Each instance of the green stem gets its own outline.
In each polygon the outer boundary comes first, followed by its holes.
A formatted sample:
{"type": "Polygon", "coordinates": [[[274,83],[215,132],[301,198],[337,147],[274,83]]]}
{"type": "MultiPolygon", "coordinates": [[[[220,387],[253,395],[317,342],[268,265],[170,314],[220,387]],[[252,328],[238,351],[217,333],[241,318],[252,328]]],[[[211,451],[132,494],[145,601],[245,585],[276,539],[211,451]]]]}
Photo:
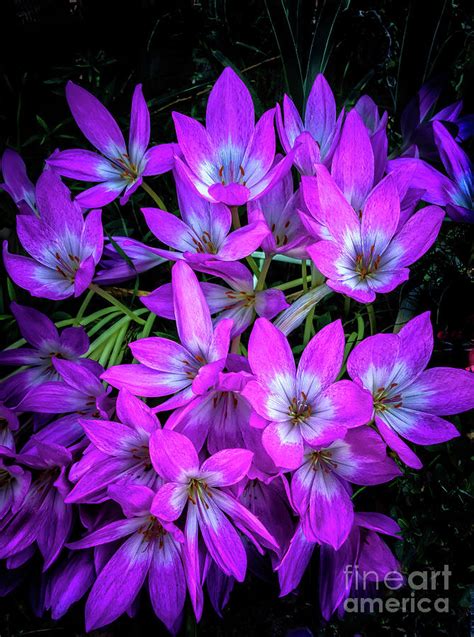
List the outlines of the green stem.
{"type": "Polygon", "coordinates": [[[252,271],[254,275],[258,278],[260,274],[260,269],[259,269],[257,264],[253,258],[252,256],[249,256],[245,258],[252,271]]]}
{"type": "Polygon", "coordinates": [[[127,307],[110,294],[96,284],[91,283],[89,287],[96,293],[111,304],[118,308],[125,314],[130,318],[141,325],[145,325],[145,321],[137,316],[134,312],[127,307]]]}
{"type": "Polygon", "coordinates": [[[351,300],[350,297],[346,296],[344,299],[344,315],[346,319],[349,315],[350,311],[351,300]]]}
{"type": "Polygon", "coordinates": [[[141,186],[146,193],[151,197],[158,206],[162,210],[166,211],[167,209],[164,203],[157,193],[146,183],[143,181],[141,185],[141,186]]]}
{"type": "Polygon", "coordinates": [[[308,290],[308,285],[307,268],[307,264],[306,259],[303,259],[301,263],[302,281],[304,293],[308,290]]]}
{"type": "Polygon", "coordinates": [[[239,335],[232,339],[231,346],[231,353],[235,354],[239,354],[241,337],[240,335],[239,335]]]}
{"type": "MultiPolygon", "coordinates": [[[[282,291],[287,290],[298,286],[302,284],[303,282],[303,278],[299,278],[276,286],[275,287],[274,289],[284,290],[282,291]]],[[[306,283],[310,282],[311,280],[311,275],[306,276],[306,283]]]]}
{"type": "Polygon", "coordinates": [[[232,221],[234,229],[239,229],[241,226],[239,214],[238,210],[238,206],[231,206],[232,221]]]}
{"type": "Polygon", "coordinates": [[[155,314],[151,311],[150,313],[143,328],[141,335],[141,339],[149,336],[155,320],[157,318],[155,314]]]}
{"type": "Polygon", "coordinates": [[[375,312],[373,304],[368,304],[367,307],[367,311],[369,322],[370,330],[370,334],[373,335],[376,333],[377,329],[375,312]]]}
{"type": "Polygon", "coordinates": [[[88,306],[94,295],[94,290],[90,289],[87,294],[79,310],[75,320],[76,324],[76,325],[80,325],[80,322],[88,306]]]}
{"type": "Polygon", "coordinates": [[[266,277],[272,260],[272,255],[267,255],[264,260],[261,271],[260,271],[255,289],[255,291],[261,291],[264,286],[266,277]]]}
{"type": "Polygon", "coordinates": [[[303,341],[304,346],[306,346],[311,338],[313,329],[313,323],[315,311],[315,307],[313,307],[308,314],[305,320],[304,332],[303,341]]]}

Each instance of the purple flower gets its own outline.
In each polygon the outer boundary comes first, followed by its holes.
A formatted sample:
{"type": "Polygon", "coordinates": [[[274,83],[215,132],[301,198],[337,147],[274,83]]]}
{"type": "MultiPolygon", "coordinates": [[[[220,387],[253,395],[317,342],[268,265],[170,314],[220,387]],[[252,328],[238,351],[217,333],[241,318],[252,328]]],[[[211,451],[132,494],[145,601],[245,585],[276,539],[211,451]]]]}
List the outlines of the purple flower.
{"type": "Polygon", "coordinates": [[[295,165],[302,175],[314,175],[314,165],[318,163],[328,164],[331,160],[338,138],[344,114],[343,110],[336,120],[336,105],[333,93],[328,83],[321,73],[316,78],[311,89],[306,106],[305,117],[303,122],[292,100],[285,94],[283,101],[283,114],[279,105],[277,105],[277,127],[281,143],[286,153],[296,150],[294,160],[295,165]],[[299,149],[294,147],[299,144],[299,149]]]}
{"type": "Polygon", "coordinates": [[[366,424],[370,419],[370,397],[355,384],[345,380],[335,382],[343,361],[344,347],[344,332],[340,321],[332,322],[313,337],[304,350],[297,369],[290,346],[285,336],[266,319],[257,319],[249,340],[249,363],[257,380],[249,382],[242,392],[249,401],[258,416],[251,421],[254,426],[264,428],[262,439],[265,449],[277,466],[287,469],[296,469],[302,465],[305,443],[313,448],[318,448],[344,436],[348,428],[366,424]]]}
{"type": "MultiPolygon", "coordinates": [[[[353,526],[346,540],[337,550],[328,544],[320,544],[319,593],[321,611],[327,621],[337,608],[342,609],[345,599],[350,596],[352,587],[356,588],[359,575],[366,575],[366,582],[372,582],[376,576],[380,583],[389,571],[400,571],[398,563],[385,542],[379,537],[379,533],[390,535],[400,540],[400,527],[392,520],[381,513],[355,513],[353,526]]],[[[311,559],[314,550],[317,544],[305,537],[302,524],[299,524],[292,539],[285,555],[277,568],[281,591],[280,596],[286,596],[298,586],[311,559]]]]}
{"type": "Polygon", "coordinates": [[[82,357],[87,353],[89,346],[89,340],[84,329],[80,327],[69,327],[64,329],[60,335],[52,320],[37,310],[12,302],[11,310],[17,322],[20,332],[30,347],[3,350],[0,354],[0,365],[15,365],[27,368],[18,371],[0,383],[0,396],[13,406],[23,399],[33,386],[39,385],[47,381],[59,380],[60,376],[53,364],[53,359],[59,358],[74,361],[87,368],[94,373],[98,373],[102,369],[96,362],[82,357]]]}
{"type": "Polygon", "coordinates": [[[107,487],[119,481],[126,489],[128,484],[136,484],[149,487],[154,490],[162,483],[152,467],[149,452],[149,438],[153,431],[161,426],[149,407],[123,389],[117,399],[116,409],[119,422],[104,420],[91,420],[81,419],[80,422],[90,443],[83,456],[71,469],[70,478],[76,484],[65,500],[69,503],[98,503],[107,499],[107,487]]]}
{"type": "Polygon", "coordinates": [[[423,192],[422,199],[430,203],[446,206],[446,212],[454,221],[474,223],[474,209],[473,205],[474,187],[471,162],[466,154],[455,141],[446,128],[442,123],[435,121],[432,126],[435,141],[442,162],[447,173],[447,176],[423,160],[416,158],[399,158],[389,162],[389,170],[412,170],[411,187],[423,192]]]}
{"type": "Polygon", "coordinates": [[[8,514],[12,515],[18,512],[29,490],[31,479],[31,474],[19,465],[15,464],[15,455],[12,448],[7,447],[0,444],[0,521],[8,514]]]}
{"type": "Polygon", "coordinates": [[[9,194],[23,215],[37,215],[36,204],[35,187],[27,175],[25,163],[17,152],[11,149],[6,149],[3,154],[1,163],[1,167],[4,183],[0,184],[0,188],[9,194]]]}
{"type": "Polygon", "coordinates": [[[161,174],[170,170],[173,166],[174,144],[165,144],[154,146],[147,150],[150,139],[150,117],[140,84],[136,86],[133,94],[128,149],[118,124],[108,110],[88,91],[70,81],[66,87],[66,97],[74,119],[86,138],[102,155],[86,150],[76,149],[56,152],[46,161],[59,175],[83,181],[100,183],[76,196],[76,201],[84,208],[103,207],[123,193],[119,203],[124,204],[141,184],[143,177],[161,174]]]}
{"type": "Polygon", "coordinates": [[[174,112],[173,117],[180,149],[185,161],[175,155],[175,164],[178,174],[192,184],[202,197],[213,203],[221,202],[231,206],[238,206],[261,196],[291,168],[294,152],[290,154],[277,164],[273,165],[275,156],[274,109],[267,110],[255,126],[254,109],[250,93],[242,81],[231,68],[225,68],[210,93],[206,115],[206,127],[190,117],[174,112]]]}
{"type": "Polygon", "coordinates": [[[353,594],[369,597],[371,584],[375,590],[389,573],[393,585],[394,579],[398,573],[397,581],[401,586],[403,579],[399,564],[392,552],[379,534],[388,535],[400,540],[400,528],[397,523],[385,515],[378,513],[356,513],[354,517],[354,526],[346,541],[337,551],[328,545],[321,545],[319,576],[319,596],[321,611],[327,621],[337,609],[343,616],[344,601],[353,594]]]}
{"type": "Polygon", "coordinates": [[[186,509],[184,556],[187,566],[188,587],[195,612],[199,620],[201,605],[201,570],[199,565],[198,536],[199,531],[208,552],[216,564],[225,574],[233,577],[238,581],[244,581],[247,564],[246,552],[238,533],[237,528],[260,550],[262,545],[278,548],[274,539],[258,519],[224,489],[240,482],[248,473],[252,460],[252,452],[244,449],[225,449],[211,456],[201,464],[194,446],[188,438],[176,432],[164,429],[155,431],[150,440],[150,452],[154,467],[166,482],[155,496],[151,510],[158,518],[172,522],[178,519],[186,509]]]}
{"type": "Polygon", "coordinates": [[[185,262],[179,261],[173,266],[172,275],[174,311],[178,333],[181,343],[160,337],[144,338],[130,344],[131,351],[140,364],[119,365],[109,368],[101,377],[112,385],[120,389],[127,388],[132,394],[147,397],[156,397],[177,394],[172,398],[160,405],[160,410],[176,408],[189,402],[195,394],[204,393],[215,381],[219,372],[223,369],[229,346],[232,321],[224,320],[213,330],[210,312],[195,274],[185,262]]]}
{"type": "Polygon", "coordinates": [[[298,216],[298,209],[304,207],[299,189],[293,193],[293,178],[289,172],[259,199],[248,203],[248,214],[249,222],[253,223],[260,220],[265,223],[268,233],[261,243],[263,251],[268,255],[279,254],[285,254],[297,258],[306,258],[306,246],[308,242],[307,234],[298,216]]]}
{"type": "Polygon", "coordinates": [[[9,275],[17,285],[29,291],[32,296],[58,300],[72,296],[80,296],[92,281],[96,264],[99,262],[103,245],[103,234],[100,210],[92,210],[85,220],[78,205],[71,201],[70,192],[53,171],[45,170],[40,177],[36,189],[37,200],[40,218],[29,215],[18,215],[17,220],[17,233],[21,244],[31,257],[9,254],[6,240],[4,244],[4,262],[9,275]]]}
{"type": "Polygon", "coordinates": [[[61,428],[52,430],[56,433],[71,435],[75,439],[77,428],[82,431],[79,421],[81,416],[100,417],[107,419],[111,410],[110,388],[106,390],[95,373],[86,367],[74,361],[54,358],[53,365],[61,380],[44,382],[40,385],[35,385],[26,395],[18,405],[16,409],[21,412],[33,412],[41,414],[75,413],[67,421],[67,425],[71,432],[61,432],[61,428]]]}
{"type": "Polygon", "coordinates": [[[431,247],[439,232],[444,216],[444,211],[436,206],[428,206],[419,211],[399,228],[400,208],[400,199],[394,178],[389,174],[367,196],[359,214],[350,205],[323,165],[316,169],[320,208],[317,212],[319,222],[327,228],[331,238],[319,242],[308,248],[308,252],[319,270],[328,278],[327,285],[335,290],[363,303],[371,303],[378,293],[388,293],[410,277],[408,267],[417,260],[431,247]]]}
{"type": "Polygon", "coordinates": [[[401,120],[401,129],[403,140],[402,152],[404,156],[411,156],[418,157],[419,152],[426,159],[436,159],[436,147],[433,134],[435,122],[444,122],[449,123],[450,127],[457,129],[456,141],[461,142],[465,141],[473,135],[473,119],[471,115],[461,116],[463,105],[461,100],[447,106],[434,114],[434,109],[443,87],[437,78],[424,84],[416,95],[408,104],[402,113],[401,120]]]}
{"type": "Polygon", "coordinates": [[[172,214],[156,208],[146,208],[142,209],[148,226],[154,235],[174,251],[169,251],[153,249],[155,253],[171,260],[185,259],[191,264],[198,264],[212,259],[218,261],[236,261],[249,255],[261,245],[262,241],[269,233],[269,229],[261,220],[257,220],[244,227],[231,231],[232,219],[231,212],[227,206],[221,203],[211,203],[203,199],[189,183],[177,176],[176,185],[179,209],[183,220],[172,214]]]}
{"type": "Polygon", "coordinates": [[[91,590],[86,605],[86,630],[89,631],[111,623],[130,608],[148,576],[148,589],[154,612],[170,631],[174,632],[184,605],[186,594],[186,583],[184,574],[182,550],[183,534],[175,525],[164,522],[150,512],[154,493],[149,487],[135,485],[118,485],[109,487],[109,496],[120,503],[126,517],[109,523],[75,542],[69,544],[69,548],[78,549],[96,547],[123,540],[118,549],[108,556],[91,590]]]}
{"type": "Polygon", "coordinates": [[[14,509],[4,518],[0,535],[0,559],[13,559],[24,554],[27,559],[32,555],[33,543],[37,543],[44,560],[44,571],[56,560],[68,537],[73,520],[72,507],[64,503],[64,498],[70,488],[65,476],[67,468],[71,461],[71,453],[59,445],[48,445],[36,442],[36,454],[22,454],[16,457],[16,461],[29,467],[35,471],[35,475],[19,509],[14,509]]]}
{"type": "Polygon", "coordinates": [[[324,447],[316,449],[306,448],[303,463],[293,475],[291,481],[291,495],[293,504],[301,519],[304,533],[307,539],[315,542],[329,544],[337,550],[346,539],[352,527],[354,516],[350,483],[361,485],[374,485],[389,481],[401,473],[394,461],[387,457],[385,444],[377,433],[367,426],[348,431],[344,439],[339,439],[324,447]]]}
{"type": "Polygon", "coordinates": [[[356,346],[349,356],[347,367],[350,377],[369,391],[373,398],[373,417],[380,433],[386,442],[409,467],[420,468],[422,463],[400,437],[418,445],[429,445],[447,441],[459,435],[454,425],[440,417],[465,411],[474,407],[474,375],[464,370],[440,367],[424,370],[430,359],[433,347],[433,337],[429,311],[411,320],[396,334],[381,334],[369,337],[356,346]]]}
{"type": "Polygon", "coordinates": [[[14,410],[8,407],[0,402],[0,448],[4,447],[10,450],[14,451],[15,447],[15,443],[13,435],[13,432],[19,430],[19,422],[18,417],[14,410]]]}
{"type": "Polygon", "coordinates": [[[130,279],[159,265],[166,261],[165,257],[160,256],[152,251],[149,246],[141,242],[125,236],[113,236],[112,240],[105,243],[103,254],[96,274],[94,278],[94,282],[100,285],[114,285],[130,279]],[[120,249],[121,253],[116,249],[117,245],[120,249]],[[123,257],[123,252],[127,258],[123,257]]]}
{"type": "Polygon", "coordinates": [[[374,182],[378,183],[384,175],[387,161],[388,141],[386,129],[389,114],[385,111],[381,117],[378,108],[373,99],[364,94],[353,107],[360,115],[369,133],[374,159],[374,182]]]}
{"type": "MultiPolygon", "coordinates": [[[[253,322],[256,315],[270,319],[289,306],[282,291],[277,289],[255,290],[254,279],[250,271],[242,263],[219,263],[207,262],[202,265],[195,266],[204,272],[222,278],[231,288],[209,282],[201,282],[200,286],[210,310],[211,315],[218,314],[215,320],[216,325],[222,320],[232,319],[233,323],[231,334],[231,339],[245,331],[253,322]]],[[[164,284],[148,295],[141,298],[142,303],[151,311],[158,316],[175,320],[172,288],[171,284],[164,284]]]]}

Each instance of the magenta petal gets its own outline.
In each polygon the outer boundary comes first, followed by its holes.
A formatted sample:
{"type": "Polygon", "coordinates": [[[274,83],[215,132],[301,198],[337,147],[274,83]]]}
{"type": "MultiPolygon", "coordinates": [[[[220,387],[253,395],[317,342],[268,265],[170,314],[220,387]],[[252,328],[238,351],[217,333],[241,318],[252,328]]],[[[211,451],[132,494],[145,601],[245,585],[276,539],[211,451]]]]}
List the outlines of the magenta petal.
{"type": "Polygon", "coordinates": [[[194,355],[205,356],[212,339],[213,332],[210,311],[196,276],[190,267],[185,262],[177,262],[172,268],[173,300],[178,333],[182,342],[194,355]]]}
{"type": "Polygon", "coordinates": [[[175,164],[176,144],[172,143],[162,144],[149,148],[144,155],[144,168],[142,172],[142,176],[151,176],[160,175],[173,169],[175,164]]]}
{"type": "Polygon", "coordinates": [[[153,433],[150,439],[150,456],[155,470],[164,478],[169,481],[182,483],[186,482],[186,476],[190,473],[199,471],[199,462],[196,450],[190,440],[177,432],[166,429],[167,430],[158,430],[153,433]]]}
{"type": "Polygon", "coordinates": [[[322,391],[326,389],[336,378],[342,365],[345,344],[344,333],[341,321],[337,320],[322,328],[309,342],[304,350],[299,363],[296,378],[298,392],[304,392],[310,402],[322,391]]]}
{"type": "Polygon", "coordinates": [[[415,469],[420,469],[423,465],[419,458],[416,455],[401,439],[380,417],[376,416],[375,421],[378,429],[381,435],[389,447],[396,452],[400,459],[408,466],[415,469]]]}
{"type": "Polygon", "coordinates": [[[295,589],[300,582],[309,563],[316,545],[316,543],[307,539],[303,532],[302,525],[299,524],[291,541],[288,549],[277,568],[280,587],[280,597],[287,595],[295,589]]]}
{"type": "MultiPolygon", "coordinates": [[[[311,540],[329,544],[337,551],[347,538],[352,527],[354,515],[352,502],[345,485],[332,473],[320,469],[316,471],[310,470],[309,483],[310,492],[309,497],[309,512],[303,512],[303,529],[307,538],[311,540]]],[[[295,475],[292,482],[292,494],[293,492],[293,482],[298,474],[307,469],[303,467],[295,475]]]]}
{"type": "Polygon", "coordinates": [[[100,182],[119,177],[120,172],[109,160],[92,151],[76,149],[56,152],[47,159],[47,164],[52,167],[54,171],[63,176],[81,181],[100,182]]]}
{"type": "Polygon", "coordinates": [[[394,238],[395,248],[395,252],[401,255],[398,260],[397,266],[409,266],[417,260],[429,249],[436,239],[438,235],[445,215],[443,210],[436,206],[426,206],[411,217],[394,238]]]}
{"type": "Polygon", "coordinates": [[[286,338],[281,331],[264,318],[259,318],[255,323],[249,341],[249,362],[253,372],[263,384],[273,389],[274,394],[282,390],[290,394],[290,401],[294,394],[294,379],[296,371],[293,354],[286,338]]]}
{"type": "Polygon", "coordinates": [[[226,67],[217,80],[209,96],[206,114],[206,128],[215,146],[219,148],[224,148],[229,144],[242,151],[246,148],[252,134],[254,126],[254,110],[251,95],[244,83],[230,67],[226,67]]]}
{"type": "Polygon", "coordinates": [[[115,120],[107,109],[93,95],[83,88],[70,81],[66,87],[66,97],[73,116],[77,124],[87,139],[106,156],[112,159],[116,159],[126,153],[126,148],[123,136],[115,120]]]}
{"type": "Polygon", "coordinates": [[[290,470],[295,469],[300,466],[303,458],[303,440],[299,431],[291,422],[282,422],[280,423],[272,423],[265,428],[262,435],[262,442],[265,449],[276,465],[285,469],[290,470]]]}
{"type": "Polygon", "coordinates": [[[182,512],[188,499],[188,492],[186,487],[180,483],[170,482],[161,487],[154,498],[151,510],[152,514],[162,520],[170,522],[178,519],[182,512]]]}
{"type": "Polygon", "coordinates": [[[204,503],[200,498],[197,503],[199,527],[205,544],[211,556],[222,571],[228,575],[232,576],[238,581],[242,582],[245,577],[247,562],[246,553],[241,540],[235,529],[215,503],[213,498],[208,497],[204,503]]]}
{"type": "Polygon", "coordinates": [[[250,194],[249,190],[247,187],[237,183],[224,184],[216,183],[209,187],[208,192],[215,202],[221,202],[230,206],[238,206],[243,205],[248,201],[250,194]]]}
{"type": "Polygon", "coordinates": [[[358,112],[354,109],[349,112],[344,123],[338,145],[334,154],[332,164],[332,174],[338,186],[342,190],[348,201],[356,211],[360,210],[373,185],[374,175],[374,156],[368,132],[358,112]]]}
{"type": "Polygon", "coordinates": [[[436,367],[422,372],[418,377],[403,393],[403,405],[412,410],[417,410],[442,416],[450,415],[474,409],[474,375],[470,372],[454,368],[436,367]]]}
{"type": "Polygon", "coordinates": [[[237,261],[249,255],[253,252],[258,249],[264,239],[270,232],[266,224],[262,222],[256,222],[243,227],[230,233],[226,238],[220,247],[218,253],[219,258],[226,261],[237,261]]]}
{"type": "Polygon", "coordinates": [[[132,102],[129,141],[129,150],[130,160],[138,167],[148,146],[150,138],[150,117],[147,105],[143,95],[142,85],[138,84],[135,88],[133,95],[132,102]]]}
{"type": "Polygon", "coordinates": [[[149,571],[148,582],[150,598],[154,611],[170,632],[174,633],[173,628],[183,609],[186,597],[186,585],[180,552],[175,542],[168,537],[161,543],[156,543],[149,571]]]}
{"type": "Polygon", "coordinates": [[[126,187],[127,183],[125,180],[118,179],[104,182],[86,190],[77,195],[75,200],[81,207],[86,209],[103,207],[115,199],[122,191],[126,187]]]}
{"type": "Polygon", "coordinates": [[[115,620],[128,609],[135,599],[145,580],[153,555],[152,549],[153,544],[146,541],[142,534],[136,533],[129,538],[117,551],[99,574],[88,598],[85,611],[86,617],[86,630],[90,631],[108,624],[115,620]]]}
{"type": "Polygon", "coordinates": [[[253,452],[245,449],[225,449],[216,453],[203,462],[201,469],[202,472],[209,473],[209,477],[205,480],[212,486],[226,487],[237,483],[246,476],[250,468],[253,457],[253,452]]]}

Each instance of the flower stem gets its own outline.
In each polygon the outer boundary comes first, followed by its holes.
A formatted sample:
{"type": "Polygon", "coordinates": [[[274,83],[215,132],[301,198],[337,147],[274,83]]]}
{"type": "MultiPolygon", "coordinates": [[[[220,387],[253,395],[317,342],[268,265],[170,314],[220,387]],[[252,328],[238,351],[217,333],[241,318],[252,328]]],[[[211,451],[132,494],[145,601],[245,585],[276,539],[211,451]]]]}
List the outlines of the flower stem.
{"type": "Polygon", "coordinates": [[[157,193],[147,184],[143,181],[141,185],[141,186],[154,201],[158,206],[162,210],[166,211],[167,209],[164,203],[157,193]]]}
{"type": "MultiPolygon", "coordinates": [[[[302,284],[303,282],[303,278],[299,278],[276,286],[275,287],[274,289],[284,290],[282,291],[287,290],[298,286],[302,284]]],[[[306,276],[306,281],[307,283],[312,280],[311,279],[311,275],[306,276]]]]}
{"type": "Polygon", "coordinates": [[[140,318],[131,310],[123,304],[110,294],[96,284],[91,283],[89,287],[93,291],[111,304],[118,308],[125,314],[130,318],[141,325],[145,325],[145,320],[140,318]]]}
{"type": "Polygon", "coordinates": [[[241,226],[239,214],[238,210],[238,206],[231,206],[232,221],[234,229],[239,229],[241,226]]]}
{"type": "Polygon", "coordinates": [[[370,334],[373,335],[376,333],[377,329],[375,312],[373,304],[368,304],[367,307],[367,311],[369,322],[370,330],[370,334]]]}
{"type": "Polygon", "coordinates": [[[306,259],[303,259],[301,263],[302,281],[303,286],[303,290],[305,293],[308,289],[307,265],[306,259]]]}
{"type": "Polygon", "coordinates": [[[79,310],[77,316],[76,314],[75,323],[76,325],[80,325],[80,323],[87,308],[95,293],[94,290],[90,289],[85,298],[79,310]]]}
{"type": "Polygon", "coordinates": [[[231,350],[230,348],[231,353],[235,354],[239,354],[240,346],[241,336],[240,334],[233,339],[232,338],[231,345],[231,350]]]}
{"type": "Polygon", "coordinates": [[[272,260],[272,255],[267,255],[264,260],[261,271],[260,271],[255,289],[255,291],[261,291],[264,286],[266,277],[272,260]]]}

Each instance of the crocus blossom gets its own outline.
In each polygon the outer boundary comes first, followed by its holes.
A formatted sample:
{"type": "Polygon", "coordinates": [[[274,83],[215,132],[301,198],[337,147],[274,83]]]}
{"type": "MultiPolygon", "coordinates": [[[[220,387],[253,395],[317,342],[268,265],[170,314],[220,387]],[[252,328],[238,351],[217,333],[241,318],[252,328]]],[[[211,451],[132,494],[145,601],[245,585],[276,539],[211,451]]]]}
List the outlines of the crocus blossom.
{"type": "Polygon", "coordinates": [[[321,611],[327,621],[336,610],[343,616],[344,601],[353,593],[357,595],[362,591],[367,598],[371,592],[369,588],[373,584],[375,596],[379,595],[376,588],[390,572],[392,585],[395,580],[401,586],[404,580],[399,563],[386,543],[380,536],[381,534],[400,540],[401,529],[395,521],[381,513],[355,513],[354,525],[347,540],[337,551],[325,544],[321,548],[319,579],[319,596],[321,611]]]}
{"type": "Polygon", "coordinates": [[[323,165],[317,168],[318,187],[320,206],[317,213],[321,224],[327,228],[331,237],[308,247],[308,252],[319,270],[328,278],[327,285],[334,290],[363,303],[371,303],[378,294],[392,291],[409,277],[409,266],[417,260],[431,247],[439,232],[445,211],[435,206],[427,206],[414,215],[399,229],[400,200],[394,179],[389,174],[367,196],[358,216],[323,165]]]}
{"type": "Polygon", "coordinates": [[[49,166],[60,175],[82,181],[99,183],[79,194],[75,200],[84,208],[102,207],[123,194],[119,202],[126,203],[135,190],[141,185],[143,177],[157,175],[167,172],[173,167],[174,144],[164,144],[148,148],[150,140],[150,115],[143,95],[141,83],[136,86],[133,94],[128,147],[117,123],[105,106],[95,97],[85,89],[69,81],[66,87],[66,97],[74,119],[86,138],[101,154],[87,150],[77,149],[55,152],[47,161],[49,166]]]}
{"type": "Polygon", "coordinates": [[[27,550],[36,542],[43,557],[45,570],[53,563],[67,540],[71,528],[73,515],[71,506],[64,503],[64,498],[70,488],[66,476],[66,470],[71,461],[71,453],[58,445],[48,445],[36,443],[36,454],[26,454],[16,457],[18,461],[36,470],[37,474],[23,501],[21,508],[14,507],[2,522],[2,531],[0,535],[0,559],[13,558],[27,550]]]}
{"type": "Polygon", "coordinates": [[[149,511],[153,501],[154,492],[146,486],[128,485],[126,489],[121,486],[109,487],[109,494],[122,505],[125,517],[105,525],[82,538],[69,544],[69,548],[78,549],[95,547],[123,540],[120,545],[105,562],[91,590],[86,605],[86,627],[88,631],[107,625],[128,610],[148,577],[148,589],[154,612],[172,632],[184,606],[186,594],[186,586],[183,569],[182,554],[183,534],[174,524],[164,523],[149,511]]]}
{"type": "Polygon", "coordinates": [[[424,160],[404,157],[396,159],[390,161],[388,167],[390,171],[401,170],[411,170],[412,174],[411,181],[412,188],[420,190],[424,201],[446,207],[446,211],[453,221],[474,223],[473,201],[474,187],[471,162],[466,154],[456,142],[442,123],[435,121],[432,126],[434,137],[441,161],[448,175],[442,173],[424,160]]]}
{"type": "Polygon", "coordinates": [[[246,552],[238,533],[237,528],[259,549],[262,545],[278,548],[276,541],[257,518],[225,490],[245,478],[250,468],[253,453],[244,449],[227,449],[216,453],[200,463],[196,450],[189,439],[176,432],[164,429],[155,431],[150,439],[150,452],[154,467],[166,482],[154,498],[151,511],[161,519],[172,522],[178,519],[186,508],[185,544],[184,548],[188,586],[195,611],[199,618],[200,580],[199,557],[197,544],[199,531],[208,552],[216,564],[225,574],[233,576],[237,581],[244,581],[247,565],[246,552]]]}
{"type": "Polygon", "coordinates": [[[177,394],[161,405],[160,409],[176,408],[185,404],[196,394],[203,393],[213,384],[219,372],[223,369],[230,342],[231,320],[223,320],[213,329],[210,312],[195,274],[187,264],[181,261],[174,264],[172,276],[174,311],[178,333],[181,343],[160,337],[148,337],[130,344],[131,351],[140,364],[121,365],[109,368],[101,377],[112,385],[120,389],[128,389],[132,394],[147,397],[156,397],[177,394]]]}
{"type": "Polygon", "coordinates": [[[293,475],[291,481],[291,491],[292,501],[302,520],[303,531],[307,539],[317,542],[329,544],[337,550],[346,539],[352,527],[354,516],[350,483],[361,485],[374,485],[388,481],[401,474],[395,462],[386,456],[386,446],[378,434],[368,427],[360,427],[348,431],[343,440],[339,439],[322,448],[315,449],[307,448],[304,455],[304,462],[293,475]]]}
{"type": "MultiPolygon", "coordinates": [[[[230,337],[234,338],[246,330],[252,323],[256,315],[265,318],[272,319],[280,312],[288,307],[283,291],[275,289],[256,290],[251,272],[242,264],[237,262],[227,263],[213,263],[212,261],[193,266],[208,274],[220,277],[227,283],[229,287],[211,282],[201,282],[200,286],[210,310],[211,315],[218,314],[214,322],[231,319],[233,323],[230,337]]],[[[144,305],[158,316],[175,320],[172,285],[164,284],[140,300],[144,305]]]]}
{"type": "Polygon", "coordinates": [[[261,196],[291,168],[294,152],[290,153],[274,166],[275,148],[274,109],[267,110],[256,124],[251,95],[245,85],[232,69],[226,67],[213,87],[208,100],[206,115],[206,128],[194,119],[179,113],[173,113],[178,142],[184,160],[175,155],[175,164],[178,174],[192,184],[202,197],[213,203],[221,202],[231,206],[238,206],[261,196]]]}
{"type": "Polygon", "coordinates": [[[60,334],[52,321],[45,315],[37,310],[12,302],[11,310],[17,322],[20,331],[29,346],[0,351],[0,365],[16,366],[27,366],[24,370],[18,371],[0,383],[0,394],[3,400],[15,406],[35,386],[48,381],[59,380],[60,376],[54,367],[52,359],[56,357],[68,360],[72,360],[94,372],[100,371],[100,366],[93,361],[84,357],[89,347],[89,340],[84,329],[80,327],[67,327],[60,334]]]}
{"type": "Polygon", "coordinates": [[[15,151],[11,149],[6,149],[3,154],[1,162],[1,170],[4,182],[0,184],[0,188],[9,194],[19,209],[20,213],[26,215],[37,214],[36,203],[35,188],[27,174],[25,163],[19,154],[15,151]]]}
{"type": "Polygon", "coordinates": [[[347,369],[352,379],[371,393],[373,402],[373,417],[379,431],[386,442],[408,466],[419,468],[423,465],[402,438],[419,445],[429,445],[447,441],[459,435],[454,425],[442,417],[474,408],[474,376],[465,370],[443,367],[436,367],[425,370],[433,351],[433,334],[429,312],[425,312],[407,323],[398,334],[380,334],[369,337],[355,347],[348,359],[347,369]]]}
{"type": "Polygon", "coordinates": [[[80,423],[91,444],[82,458],[71,470],[70,479],[76,483],[66,499],[68,503],[80,502],[95,503],[108,499],[107,488],[110,484],[119,482],[123,485],[136,484],[155,489],[162,483],[152,468],[148,446],[151,433],[160,426],[157,418],[145,404],[123,389],[119,394],[116,406],[119,422],[97,419],[93,420],[81,419],[80,423]]]}
{"type": "Polygon", "coordinates": [[[9,275],[17,285],[29,291],[32,296],[58,300],[73,296],[80,296],[93,280],[95,267],[101,257],[103,245],[103,234],[100,210],[93,210],[84,218],[78,205],[71,201],[70,192],[53,171],[46,169],[39,178],[36,189],[37,202],[40,218],[29,215],[18,215],[17,220],[17,233],[21,244],[30,257],[10,254],[5,240],[3,250],[4,262],[9,275]]]}
{"type": "Polygon", "coordinates": [[[306,258],[306,246],[308,242],[308,236],[298,216],[298,209],[304,207],[299,189],[293,193],[293,179],[290,172],[280,180],[266,193],[256,201],[248,202],[248,218],[251,223],[260,220],[266,224],[268,231],[261,244],[266,255],[283,254],[298,258],[306,258]]]}
{"type": "Polygon", "coordinates": [[[231,231],[232,217],[230,209],[222,203],[211,203],[203,199],[189,183],[177,177],[176,186],[181,219],[172,214],[156,208],[146,208],[142,209],[148,226],[155,236],[173,250],[153,250],[159,255],[171,260],[184,259],[191,264],[204,262],[211,258],[218,261],[237,261],[256,251],[265,237],[269,234],[269,230],[261,220],[257,220],[244,227],[231,231]]]}
{"type": "Polygon", "coordinates": [[[94,282],[101,285],[114,285],[130,279],[159,265],[165,262],[166,259],[152,251],[149,246],[137,240],[128,237],[114,236],[111,241],[107,241],[104,246],[103,254],[94,278],[94,282]]]}
{"type": "Polygon", "coordinates": [[[344,110],[336,118],[336,105],[334,96],[330,87],[323,75],[319,74],[315,79],[308,98],[303,122],[293,101],[285,94],[283,101],[283,111],[278,103],[277,108],[277,127],[281,143],[286,153],[295,152],[294,164],[302,175],[314,175],[314,164],[319,163],[329,163],[335,150],[344,113],[344,110]]]}
{"type": "Polygon", "coordinates": [[[267,320],[262,318],[256,321],[249,340],[249,362],[256,380],[247,383],[242,392],[260,418],[254,418],[252,424],[264,428],[262,440],[264,447],[276,465],[286,469],[295,469],[302,465],[305,443],[314,448],[328,444],[344,436],[348,428],[362,425],[370,420],[370,397],[355,384],[344,380],[335,382],[342,364],[344,349],[344,333],[340,321],[335,321],[318,332],[307,345],[296,368],[292,351],[285,336],[267,320]]]}

